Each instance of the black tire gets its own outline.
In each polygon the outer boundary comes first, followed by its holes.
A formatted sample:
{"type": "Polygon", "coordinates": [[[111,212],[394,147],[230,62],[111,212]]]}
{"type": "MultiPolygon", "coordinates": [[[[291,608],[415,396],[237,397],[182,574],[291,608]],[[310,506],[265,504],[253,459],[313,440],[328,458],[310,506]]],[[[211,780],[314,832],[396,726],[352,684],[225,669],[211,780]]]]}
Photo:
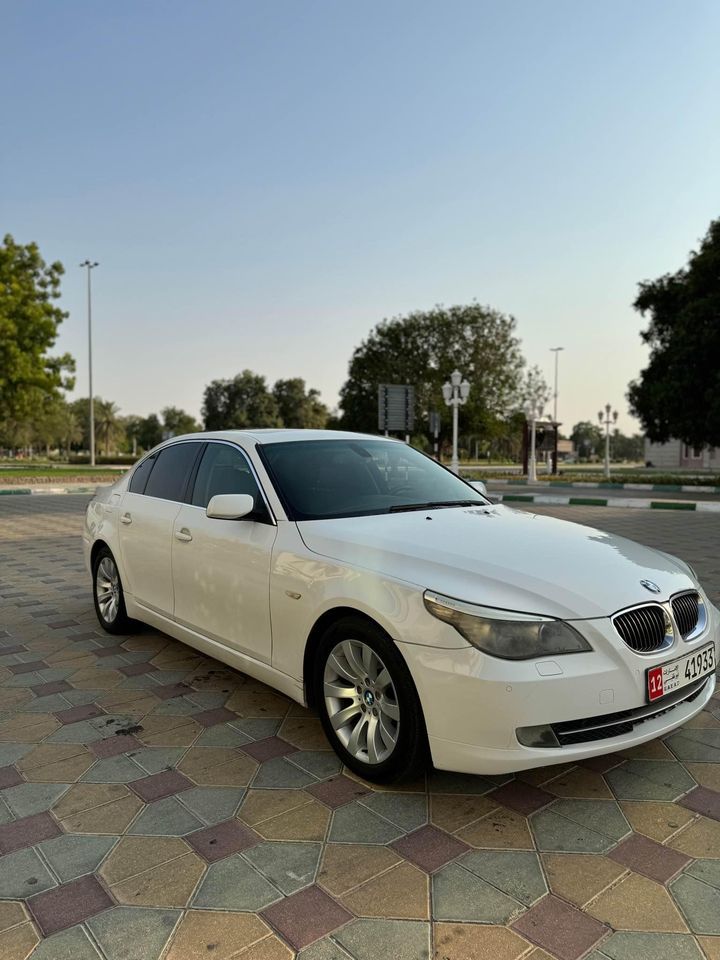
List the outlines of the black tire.
{"type": "MultiPolygon", "coordinates": [[[[326,736],[343,763],[361,777],[371,782],[386,783],[408,778],[422,773],[427,767],[429,753],[424,718],[415,686],[404,659],[393,642],[379,627],[363,617],[349,615],[333,624],[322,637],[314,657],[313,683],[314,699],[326,736]],[[399,717],[396,742],[389,755],[375,763],[364,762],[348,750],[331,723],[324,687],[325,672],[330,656],[338,645],[349,640],[361,642],[375,652],[390,675],[399,717]]],[[[364,713],[369,709],[365,706],[361,706],[364,713]]],[[[339,702],[353,704],[350,700],[339,702]]]]}
{"type": "Polygon", "coordinates": [[[109,548],[105,546],[98,550],[93,560],[92,567],[93,597],[96,615],[103,629],[110,634],[125,634],[133,632],[138,628],[138,622],[128,617],[126,609],[122,584],[117,564],[113,555],[109,548]],[[108,611],[104,613],[98,598],[99,589],[98,582],[101,575],[109,569],[108,564],[114,569],[117,582],[116,588],[115,605],[108,611]]]}

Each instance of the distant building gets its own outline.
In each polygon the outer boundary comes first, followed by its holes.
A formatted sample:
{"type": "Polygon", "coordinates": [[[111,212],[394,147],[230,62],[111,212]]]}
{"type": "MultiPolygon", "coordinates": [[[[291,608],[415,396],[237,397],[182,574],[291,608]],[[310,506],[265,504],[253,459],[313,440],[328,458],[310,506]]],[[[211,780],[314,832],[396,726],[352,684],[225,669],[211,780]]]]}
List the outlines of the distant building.
{"type": "Polygon", "coordinates": [[[653,467],[663,469],[720,469],[720,448],[702,447],[694,447],[677,440],[671,440],[665,443],[653,443],[645,438],[644,457],[646,463],[651,463],[653,467]]]}

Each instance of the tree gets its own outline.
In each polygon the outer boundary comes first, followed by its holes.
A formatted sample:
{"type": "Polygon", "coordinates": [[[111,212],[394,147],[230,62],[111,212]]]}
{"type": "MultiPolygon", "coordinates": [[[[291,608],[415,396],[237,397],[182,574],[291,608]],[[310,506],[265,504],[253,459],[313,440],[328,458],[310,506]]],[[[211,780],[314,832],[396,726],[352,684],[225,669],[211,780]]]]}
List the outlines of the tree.
{"type": "Polygon", "coordinates": [[[460,410],[464,433],[492,436],[499,418],[510,409],[517,391],[524,362],[515,333],[515,319],[473,302],[466,306],[438,307],[381,322],[354,352],[350,362],[348,378],[340,392],[341,422],[342,428],[376,432],[378,427],[377,410],[378,385],[382,383],[413,384],[416,389],[416,430],[428,430],[428,414],[432,408],[440,412],[445,424],[449,424],[451,415],[442,398],[442,385],[456,367],[471,382],[471,390],[467,404],[460,410]]]}
{"type": "Polygon", "coordinates": [[[36,244],[20,245],[8,233],[0,247],[0,421],[5,423],[4,433],[16,431],[22,423],[41,413],[43,398],[60,397],[60,389],[72,389],[74,361],[69,354],[53,357],[47,353],[56,343],[59,327],[67,314],[52,302],[60,298],[60,278],[65,270],[59,262],[46,265],[36,244]]]}
{"type": "Polygon", "coordinates": [[[720,445],[720,274],[720,218],[712,222],[698,250],[690,253],[687,265],[675,273],[641,283],[634,307],[644,317],[649,314],[649,326],[640,336],[650,348],[649,362],[636,381],[630,384],[628,395],[632,411],[640,420],[649,439],[657,443],[677,438],[696,447],[720,445]]]}
{"type": "Polygon", "coordinates": [[[268,391],[265,378],[246,369],[232,379],[212,381],[205,389],[202,412],[206,430],[239,429],[270,427],[281,427],[282,423],[274,396],[268,391]]]}
{"type": "Polygon", "coordinates": [[[330,416],[328,410],[320,400],[320,392],[312,388],[307,391],[304,379],[300,378],[277,380],[272,390],[283,425],[288,428],[313,429],[324,429],[330,416]]]}
{"type": "Polygon", "coordinates": [[[599,454],[599,450],[604,449],[604,436],[599,426],[588,421],[578,422],[574,427],[570,436],[579,459],[589,459],[593,456],[599,454]]]}
{"type": "Polygon", "coordinates": [[[121,428],[118,416],[119,412],[118,406],[113,402],[96,398],[94,406],[95,431],[104,441],[104,452],[107,457],[110,453],[111,444],[115,440],[121,428]]]}
{"type": "Polygon", "coordinates": [[[519,384],[514,402],[515,408],[519,411],[527,412],[527,408],[534,409],[537,413],[538,417],[542,417],[545,408],[551,396],[551,391],[539,367],[533,366],[527,370],[519,384]]]}
{"type": "Polygon", "coordinates": [[[171,436],[179,436],[183,434],[197,432],[201,429],[199,425],[192,416],[181,409],[169,406],[162,409],[161,412],[164,433],[171,436]]]}
{"type": "Polygon", "coordinates": [[[137,428],[137,442],[143,450],[148,450],[160,443],[163,438],[163,432],[161,424],[156,414],[150,414],[148,417],[141,419],[137,428]]]}

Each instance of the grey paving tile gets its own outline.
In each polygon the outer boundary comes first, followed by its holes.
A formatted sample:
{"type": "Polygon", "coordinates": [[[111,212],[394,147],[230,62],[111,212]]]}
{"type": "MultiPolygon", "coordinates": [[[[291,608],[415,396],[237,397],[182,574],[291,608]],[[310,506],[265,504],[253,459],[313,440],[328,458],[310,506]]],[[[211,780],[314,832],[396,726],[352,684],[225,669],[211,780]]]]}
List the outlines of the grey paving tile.
{"type": "Polygon", "coordinates": [[[4,743],[0,743],[0,766],[5,766],[13,763],[24,756],[36,747],[36,744],[28,744],[24,743],[20,744],[4,743]]]}
{"type": "Polygon", "coordinates": [[[615,843],[606,836],[559,815],[549,809],[538,812],[528,819],[538,850],[545,851],[593,853],[603,853],[608,851],[615,843]]]}
{"type": "Polygon", "coordinates": [[[560,799],[554,803],[550,809],[555,813],[616,841],[630,833],[631,829],[618,804],[613,800],[606,800],[560,799]]]}
{"type": "Polygon", "coordinates": [[[720,729],[714,728],[692,728],[684,727],[665,741],[678,759],[685,761],[707,762],[720,763],[720,729]]]}
{"type": "Polygon", "coordinates": [[[23,899],[57,886],[56,882],[34,849],[29,848],[5,856],[0,859],[0,899],[23,899]]]}
{"type": "Polygon", "coordinates": [[[313,883],[316,873],[322,849],[322,844],[306,842],[264,842],[244,852],[243,856],[261,873],[285,894],[289,895],[313,883]]]}
{"type": "MultiPolygon", "coordinates": [[[[380,955],[395,960],[430,960],[430,924],[418,921],[357,919],[333,935],[334,939],[345,948],[357,960],[378,960],[380,955]]],[[[326,960],[322,953],[316,958],[303,952],[299,955],[306,960],[326,960]]],[[[330,953],[330,960],[336,959],[330,953]]]]}
{"type": "Polygon", "coordinates": [[[670,884],[670,891],[683,914],[691,931],[696,934],[720,935],[720,890],[688,875],[682,875],[670,884]]]}
{"type": "Polygon", "coordinates": [[[116,843],[119,837],[86,835],[65,835],[41,842],[37,847],[61,882],[66,882],[94,871],[116,843]]]}
{"type": "Polygon", "coordinates": [[[8,823],[15,819],[14,816],[5,802],[0,795],[0,825],[8,823]]]}
{"type": "Polygon", "coordinates": [[[153,709],[152,714],[163,716],[188,716],[200,712],[202,708],[193,703],[186,697],[176,697],[165,701],[161,703],[153,709]]]}
{"type": "Polygon", "coordinates": [[[245,744],[251,742],[252,738],[231,726],[230,724],[219,724],[219,725],[205,729],[196,742],[197,746],[241,747],[245,744]]]}
{"type": "Polygon", "coordinates": [[[504,924],[519,916],[524,910],[520,903],[495,888],[474,874],[467,871],[457,864],[449,864],[432,876],[432,892],[433,918],[437,920],[460,921],[500,924],[504,924]]]}
{"type": "Polygon", "coordinates": [[[53,713],[63,711],[71,706],[68,700],[61,694],[55,694],[38,698],[23,706],[23,711],[29,713],[53,713]]]}
{"type": "Polygon", "coordinates": [[[251,786],[259,788],[301,788],[317,781],[314,776],[289,762],[285,757],[278,757],[262,763],[259,767],[251,786]]]}
{"type": "Polygon", "coordinates": [[[81,778],[81,782],[104,783],[130,783],[145,776],[144,771],[130,759],[122,754],[97,761],[81,778]]]}
{"type": "Polygon", "coordinates": [[[90,940],[82,925],[77,925],[40,941],[31,955],[32,960],[100,960],[100,954],[90,940]]]}
{"type": "Polygon", "coordinates": [[[46,738],[46,742],[55,743],[67,743],[88,744],[96,741],[102,739],[103,735],[99,730],[94,727],[90,721],[80,721],[75,723],[62,726],[53,732],[50,736],[46,738]]]}
{"type": "Polygon", "coordinates": [[[269,718],[239,718],[230,722],[230,726],[237,729],[254,740],[261,739],[275,735],[278,731],[283,719],[269,718]]]}
{"type": "Polygon", "coordinates": [[[421,794],[386,792],[370,793],[359,799],[360,803],[407,832],[413,831],[428,822],[428,814],[427,797],[421,794]]]}
{"type": "Polygon", "coordinates": [[[206,825],[217,824],[234,816],[245,794],[245,788],[225,787],[195,787],[180,794],[177,799],[206,825]]]}
{"type": "Polygon", "coordinates": [[[320,940],[300,951],[297,956],[297,960],[349,960],[350,956],[347,952],[332,940],[328,938],[320,940]]]}
{"type": "Polygon", "coordinates": [[[87,925],[100,945],[107,960],[158,960],[181,914],[181,910],[128,907],[130,906],[117,906],[87,921],[87,925]]]}
{"type": "Polygon", "coordinates": [[[700,859],[690,864],[686,869],[684,873],[703,881],[720,890],[720,860],[710,859],[700,859]]]}
{"type": "Polygon", "coordinates": [[[130,835],[165,836],[184,836],[204,826],[203,822],[189,810],[181,804],[177,797],[172,796],[152,803],[148,803],[127,832],[130,835]]]}
{"type": "Polygon", "coordinates": [[[529,906],[547,893],[547,889],[542,869],[537,855],[529,851],[509,850],[475,850],[465,855],[457,862],[463,867],[525,905],[529,906]]]}
{"type": "Polygon", "coordinates": [[[693,787],[695,782],[679,762],[671,761],[660,761],[633,759],[622,765],[607,772],[604,777],[617,799],[670,801],[676,799],[693,787]]]}
{"type": "Polygon", "coordinates": [[[475,776],[467,774],[457,774],[444,771],[433,771],[430,775],[428,781],[429,793],[478,795],[487,793],[494,789],[501,783],[513,778],[509,777],[495,777],[475,776]]]}
{"type": "Polygon", "coordinates": [[[25,783],[3,791],[3,798],[16,818],[24,818],[50,809],[54,804],[69,788],[69,784],[41,783],[25,783]]]}
{"type": "Polygon", "coordinates": [[[186,748],[175,748],[148,747],[133,751],[127,755],[148,774],[155,774],[174,767],[186,751],[186,748]]]}
{"type": "Polygon", "coordinates": [[[695,939],[690,935],[662,933],[628,932],[623,931],[614,933],[601,944],[601,952],[593,956],[606,957],[610,960],[705,960],[695,939]]]}
{"type": "Polygon", "coordinates": [[[207,871],[199,889],[193,898],[192,905],[197,908],[226,910],[259,911],[283,897],[282,893],[249,863],[239,855],[234,855],[210,866],[207,871]]]}
{"type": "Polygon", "coordinates": [[[333,751],[318,751],[300,750],[288,757],[289,761],[305,770],[321,780],[338,775],[342,770],[342,763],[333,751]]]}
{"type": "Polygon", "coordinates": [[[402,835],[402,830],[375,814],[369,809],[354,801],[336,810],[333,815],[332,822],[328,839],[335,842],[383,844],[388,843],[402,835]]]}

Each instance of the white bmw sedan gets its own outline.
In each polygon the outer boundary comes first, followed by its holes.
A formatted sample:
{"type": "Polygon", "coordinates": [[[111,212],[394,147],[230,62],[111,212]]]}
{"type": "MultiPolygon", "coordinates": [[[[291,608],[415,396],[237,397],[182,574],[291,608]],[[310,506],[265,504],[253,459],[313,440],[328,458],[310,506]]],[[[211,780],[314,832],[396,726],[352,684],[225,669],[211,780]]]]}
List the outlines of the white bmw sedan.
{"type": "Polygon", "coordinates": [[[153,450],[114,486],[99,490],[86,511],[84,544],[99,622],[110,633],[126,633],[140,620],[262,681],[318,711],[330,743],[348,766],[368,780],[388,781],[418,770],[430,759],[436,768],[469,773],[502,773],[594,756],[638,744],[673,730],[703,709],[714,692],[720,618],[686,562],[591,528],[493,505],[477,489],[400,441],[336,431],[254,430],[196,434],[173,439],[153,450]]]}

